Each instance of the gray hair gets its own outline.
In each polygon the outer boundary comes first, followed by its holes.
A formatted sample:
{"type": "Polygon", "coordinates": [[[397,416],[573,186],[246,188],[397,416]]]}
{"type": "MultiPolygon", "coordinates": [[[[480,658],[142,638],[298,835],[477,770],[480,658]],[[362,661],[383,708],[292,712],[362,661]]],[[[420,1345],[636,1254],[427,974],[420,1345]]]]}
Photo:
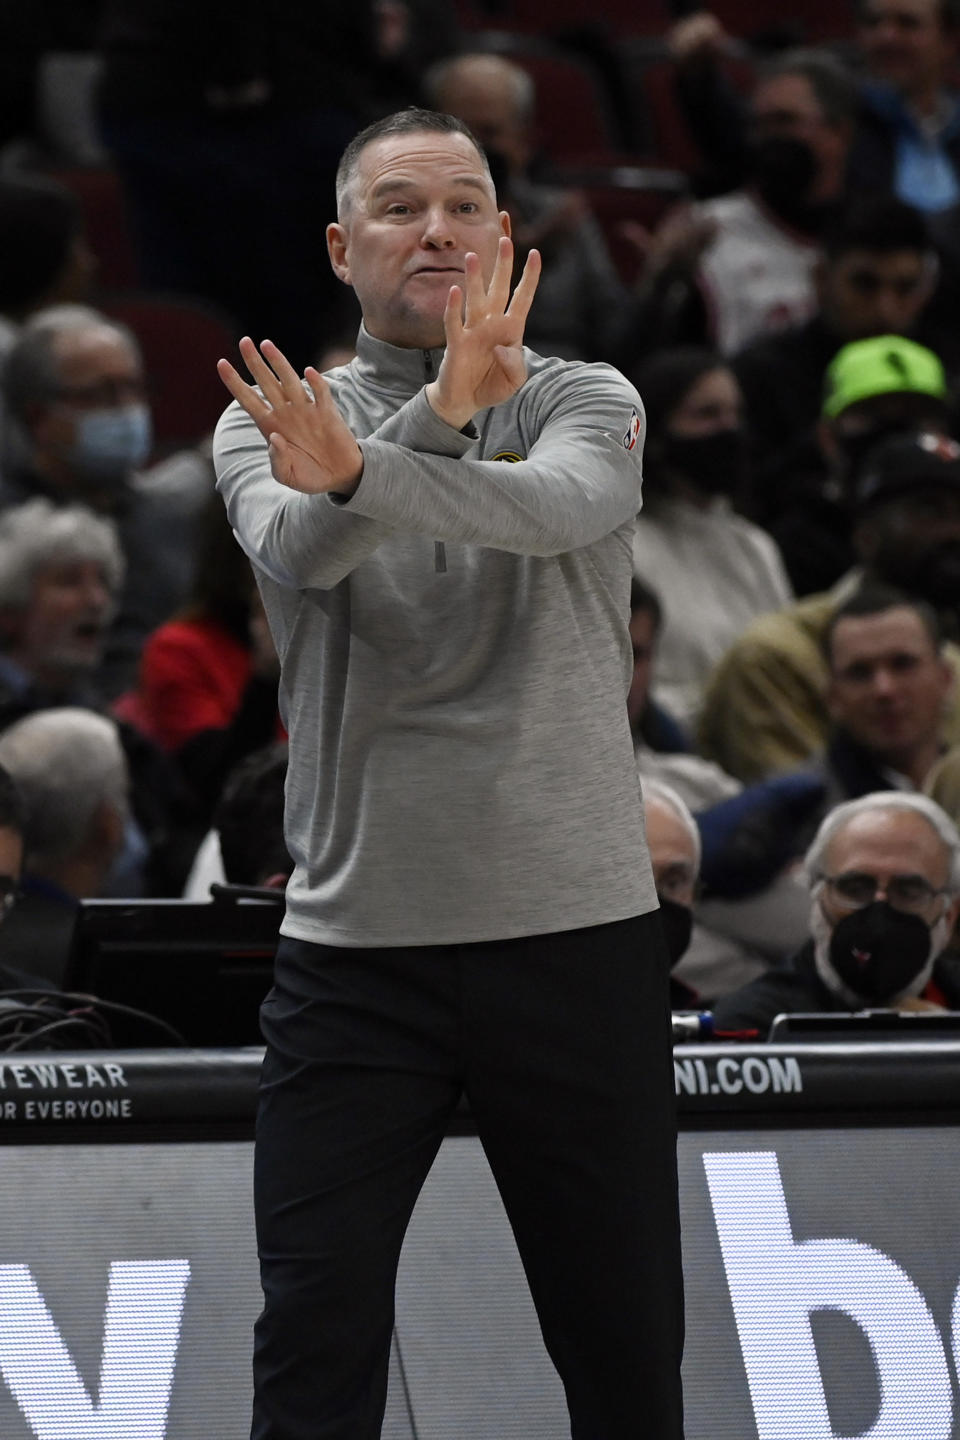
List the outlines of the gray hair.
{"type": "Polygon", "coordinates": [[[811,888],[823,878],[824,857],[831,842],[850,820],[861,814],[875,812],[904,812],[916,814],[927,821],[940,840],[948,856],[948,888],[951,894],[960,894],[960,832],[945,811],[929,797],[919,793],[899,791],[878,791],[835,806],[824,818],[804,858],[803,869],[808,884],[811,888]]]}
{"type": "Polygon", "coordinates": [[[489,166],[482,147],[465,123],[453,115],[412,106],[373,122],[351,140],[341,156],[336,177],[336,197],[338,216],[342,219],[349,209],[350,191],[357,174],[362,153],[370,145],[381,139],[418,133],[462,134],[473,144],[485,171],[490,176],[489,166]]]}
{"type": "Polygon", "coordinates": [[[114,523],[81,505],[58,507],[43,498],[37,498],[0,513],[0,608],[23,610],[30,606],[34,576],[47,565],[60,561],[89,561],[100,565],[108,589],[117,596],[123,581],[125,564],[114,523]]]}
{"type": "Polygon", "coordinates": [[[672,786],[658,779],[641,776],[641,788],[645,803],[652,799],[656,799],[673,811],[689,833],[693,844],[695,856],[695,878],[699,875],[702,853],[702,842],[698,826],[690,809],[679,793],[672,786]]]}
{"type": "Polygon", "coordinates": [[[8,413],[22,425],[33,407],[49,403],[57,397],[62,383],[54,353],[58,336],[70,332],[106,330],[120,335],[140,358],[141,352],[136,336],[126,325],[91,307],[78,304],[63,304],[40,309],[25,323],[3,362],[2,387],[8,413]]]}
{"type": "Polygon", "coordinates": [[[126,759],[115,722],[94,712],[76,707],[60,707],[38,711],[12,724],[0,737],[0,764],[7,770],[17,788],[23,804],[25,848],[29,856],[47,862],[62,862],[82,853],[98,810],[105,803],[126,820],[129,812],[129,778],[126,759]]]}
{"type": "Polygon", "coordinates": [[[444,86],[452,79],[456,81],[467,67],[506,81],[509,86],[518,121],[525,125],[531,123],[535,115],[536,89],[532,75],[523,66],[500,55],[484,52],[471,52],[451,56],[435,62],[427,71],[423,79],[423,92],[435,107],[442,108],[444,86]]]}

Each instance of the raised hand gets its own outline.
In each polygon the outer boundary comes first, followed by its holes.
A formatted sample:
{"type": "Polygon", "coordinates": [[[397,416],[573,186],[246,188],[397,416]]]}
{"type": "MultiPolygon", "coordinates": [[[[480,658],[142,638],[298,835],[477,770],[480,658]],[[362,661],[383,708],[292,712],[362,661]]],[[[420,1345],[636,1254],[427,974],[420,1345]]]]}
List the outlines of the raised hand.
{"type": "Polygon", "coordinates": [[[222,381],[268,441],[271,470],[277,482],[303,493],[330,493],[351,496],[357,488],[363,469],[363,457],[355,437],[335,405],[325,378],[313,366],[304,370],[309,393],[278,347],[266,339],[259,350],[248,336],[239,343],[240,352],[260,391],[244,381],[231,363],[222,358],[216,367],[222,381]]]}
{"type": "Polygon", "coordinates": [[[489,287],[484,284],[479,257],[471,251],[465,257],[465,285],[451,287],[444,314],[446,348],[437,379],[427,386],[427,397],[433,411],[456,428],[462,428],[480,410],[506,401],[522,386],[527,374],[522,351],[524,328],[540,275],[540,253],[532,248],[511,299],[510,290],[513,261],[513,244],[505,235],[499,241],[498,253],[489,287]]]}

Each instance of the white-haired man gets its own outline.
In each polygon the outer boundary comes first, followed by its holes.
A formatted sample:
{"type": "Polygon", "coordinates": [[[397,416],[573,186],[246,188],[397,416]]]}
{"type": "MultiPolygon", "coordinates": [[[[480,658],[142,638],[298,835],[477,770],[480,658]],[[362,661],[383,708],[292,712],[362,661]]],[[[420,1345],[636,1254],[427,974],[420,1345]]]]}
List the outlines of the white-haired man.
{"type": "MultiPolygon", "coordinates": [[[[698,828],[690,809],[677,791],[662,781],[645,777],[642,781],[647,840],[666,943],[672,967],[680,960],[690,943],[702,847],[698,828]]],[[[676,977],[671,976],[671,1004],[674,1009],[686,1007],[697,1002],[697,994],[676,977]]]]}
{"type": "Polygon", "coordinates": [[[21,884],[22,896],[3,928],[4,961],[56,981],[60,978],[71,938],[78,899],[101,896],[123,847],[130,815],[128,766],[116,725],[107,718],[78,707],[58,707],[37,712],[17,721],[0,735],[0,764],[9,774],[19,794],[23,812],[24,868],[21,884]]]}
{"type": "Polygon", "coordinates": [[[875,792],[835,807],[824,819],[806,855],[804,867],[811,893],[810,939],[784,968],[773,970],[715,1003],[713,1016],[718,1029],[756,1029],[764,1036],[779,1013],[853,1012],[869,1008],[916,1009],[960,1009],[960,960],[944,954],[960,911],[960,833],[944,811],[925,795],[895,791],[875,792]]]}
{"type": "Polygon", "coordinates": [[[81,505],[58,507],[40,497],[5,512],[0,519],[0,727],[45,704],[90,703],[93,678],[102,657],[107,630],[115,610],[124,574],[124,563],[114,524],[81,505]]]}

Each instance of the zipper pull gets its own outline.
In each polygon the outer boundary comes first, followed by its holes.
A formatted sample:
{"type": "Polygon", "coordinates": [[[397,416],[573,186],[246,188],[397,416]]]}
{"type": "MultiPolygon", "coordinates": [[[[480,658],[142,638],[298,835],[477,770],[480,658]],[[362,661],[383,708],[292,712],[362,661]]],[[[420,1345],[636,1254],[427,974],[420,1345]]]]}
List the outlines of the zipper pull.
{"type": "Polygon", "coordinates": [[[444,542],[438,542],[435,542],[435,573],[442,574],[447,572],[447,566],[445,546],[444,542]]]}

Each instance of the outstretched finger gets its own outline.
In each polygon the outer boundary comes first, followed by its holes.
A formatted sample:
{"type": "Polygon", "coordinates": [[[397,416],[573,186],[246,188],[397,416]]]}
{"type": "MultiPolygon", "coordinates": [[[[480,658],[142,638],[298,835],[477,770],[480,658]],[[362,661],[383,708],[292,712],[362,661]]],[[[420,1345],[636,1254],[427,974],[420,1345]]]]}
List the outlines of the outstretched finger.
{"type": "Polygon", "coordinates": [[[217,372],[226,387],[234,398],[261,428],[272,420],[273,412],[254,388],[244,381],[230,361],[222,357],[217,363],[217,372]]]}
{"type": "Polygon", "coordinates": [[[449,290],[443,317],[444,332],[447,345],[452,345],[458,340],[462,333],[464,325],[464,293],[459,285],[453,285],[449,290]]]}
{"type": "Polygon", "coordinates": [[[515,319],[525,322],[528,314],[538,285],[541,272],[541,255],[537,249],[530,249],[521,278],[517,285],[506,313],[515,319]]]}
{"type": "Polygon", "coordinates": [[[300,377],[279,348],[269,338],[262,341],[261,350],[278,378],[288,400],[296,400],[301,396],[307,399],[300,377]]]}
{"type": "Polygon", "coordinates": [[[249,336],[244,336],[239,343],[240,353],[248,369],[267,400],[274,409],[278,408],[286,398],[282,387],[275,373],[249,336]]]}
{"type": "Polygon", "coordinates": [[[483,276],[481,261],[476,252],[467,252],[464,257],[464,281],[462,287],[455,287],[461,290],[462,297],[461,302],[463,314],[468,325],[485,314],[487,306],[487,291],[483,276]]]}
{"type": "Polygon", "coordinates": [[[498,315],[506,314],[510,295],[510,288],[513,274],[514,252],[512,240],[507,236],[500,236],[497,256],[488,293],[491,311],[498,315]]]}

